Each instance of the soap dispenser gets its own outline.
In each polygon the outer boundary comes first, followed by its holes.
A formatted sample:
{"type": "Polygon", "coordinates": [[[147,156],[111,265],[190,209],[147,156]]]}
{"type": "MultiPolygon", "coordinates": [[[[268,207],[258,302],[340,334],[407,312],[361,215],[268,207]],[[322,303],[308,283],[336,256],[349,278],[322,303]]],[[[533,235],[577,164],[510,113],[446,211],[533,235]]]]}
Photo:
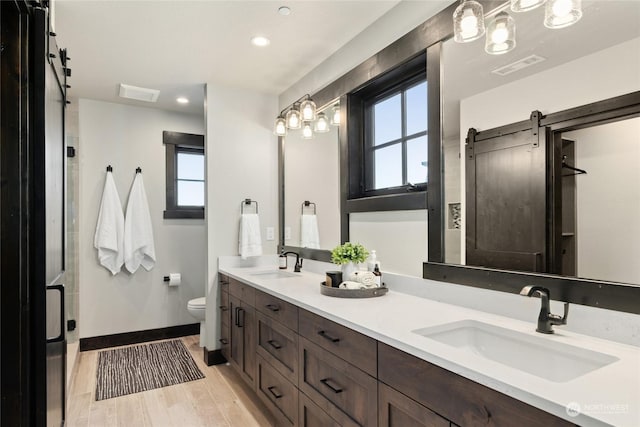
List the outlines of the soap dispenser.
{"type": "Polygon", "coordinates": [[[287,269],[287,256],[283,253],[282,252],[279,256],[279,269],[287,269]]]}
{"type": "Polygon", "coordinates": [[[371,250],[370,254],[367,260],[367,271],[373,272],[374,271],[377,260],[376,250],[371,250]]]}

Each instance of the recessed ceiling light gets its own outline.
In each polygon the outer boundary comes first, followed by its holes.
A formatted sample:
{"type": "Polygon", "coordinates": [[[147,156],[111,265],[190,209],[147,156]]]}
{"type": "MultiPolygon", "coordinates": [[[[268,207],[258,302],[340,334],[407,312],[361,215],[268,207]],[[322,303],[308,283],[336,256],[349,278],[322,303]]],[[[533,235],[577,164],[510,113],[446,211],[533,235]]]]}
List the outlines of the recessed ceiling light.
{"type": "Polygon", "coordinates": [[[261,36],[255,36],[251,39],[251,43],[256,46],[262,47],[267,46],[270,44],[270,40],[268,38],[261,36]]]}
{"type": "Polygon", "coordinates": [[[179,97],[175,100],[179,103],[182,104],[188,104],[189,102],[188,98],[184,97],[179,97]]]}
{"type": "Polygon", "coordinates": [[[287,6],[282,6],[278,8],[278,13],[283,16],[287,16],[291,14],[291,9],[287,6]]]}

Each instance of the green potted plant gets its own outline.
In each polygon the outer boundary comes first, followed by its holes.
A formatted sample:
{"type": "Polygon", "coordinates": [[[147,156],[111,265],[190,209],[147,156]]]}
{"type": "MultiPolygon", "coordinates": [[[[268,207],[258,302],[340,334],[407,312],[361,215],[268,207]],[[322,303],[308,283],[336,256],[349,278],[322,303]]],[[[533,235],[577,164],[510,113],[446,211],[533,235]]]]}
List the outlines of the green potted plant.
{"type": "Polygon", "coordinates": [[[353,273],[358,270],[358,264],[365,262],[369,254],[368,250],[364,246],[359,243],[347,242],[334,248],[331,253],[331,261],[337,265],[341,265],[343,280],[350,280],[353,273]]]}

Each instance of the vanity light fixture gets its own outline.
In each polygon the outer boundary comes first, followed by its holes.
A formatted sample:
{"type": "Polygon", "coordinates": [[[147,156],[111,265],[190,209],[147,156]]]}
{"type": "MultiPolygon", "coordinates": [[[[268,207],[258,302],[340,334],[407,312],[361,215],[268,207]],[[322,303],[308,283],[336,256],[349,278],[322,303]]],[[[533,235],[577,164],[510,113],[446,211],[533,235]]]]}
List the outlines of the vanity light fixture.
{"type": "Polygon", "coordinates": [[[527,11],[532,10],[544,4],[546,0],[511,0],[510,5],[511,3],[511,10],[514,12],[523,12],[527,11]]]}
{"type": "Polygon", "coordinates": [[[286,121],[284,117],[280,116],[276,119],[274,129],[274,134],[278,136],[286,136],[287,132],[287,130],[286,121]]]}
{"type": "Polygon", "coordinates": [[[315,132],[320,133],[325,133],[330,131],[330,128],[329,121],[326,116],[325,113],[321,112],[317,114],[317,119],[315,123],[314,130],[315,132]]]}
{"type": "Polygon", "coordinates": [[[516,45],[516,32],[514,19],[507,13],[505,11],[498,13],[488,26],[485,44],[485,50],[487,53],[496,55],[506,53],[512,50],[516,45]]]}
{"type": "Polygon", "coordinates": [[[176,97],[176,101],[181,104],[188,104],[189,102],[188,98],[182,96],[177,98],[176,97]]]}
{"type": "Polygon", "coordinates": [[[577,22],[581,19],[582,15],[581,0],[548,0],[545,7],[545,15],[544,24],[547,28],[556,29],[567,27],[577,22]]]}
{"type": "Polygon", "coordinates": [[[313,131],[312,127],[311,122],[309,122],[305,121],[303,126],[302,129],[302,138],[305,139],[312,139],[313,137],[313,131]]]}
{"type": "Polygon", "coordinates": [[[309,97],[300,103],[300,107],[301,117],[302,115],[302,120],[307,121],[311,121],[315,120],[316,116],[316,105],[314,101],[309,97]]]}
{"type": "Polygon", "coordinates": [[[338,105],[334,105],[336,106],[332,107],[330,120],[330,124],[335,126],[339,126],[340,124],[341,119],[340,110],[340,106],[338,105]]]}
{"type": "Polygon", "coordinates": [[[298,108],[299,108],[297,103],[294,103],[290,110],[286,114],[286,124],[287,128],[292,129],[300,129],[302,125],[301,113],[298,108]]]}
{"type": "Polygon", "coordinates": [[[460,5],[456,9],[453,14],[454,30],[454,40],[459,43],[466,43],[478,39],[485,33],[484,18],[484,14],[482,5],[476,1],[472,0],[462,0],[460,5]]]}

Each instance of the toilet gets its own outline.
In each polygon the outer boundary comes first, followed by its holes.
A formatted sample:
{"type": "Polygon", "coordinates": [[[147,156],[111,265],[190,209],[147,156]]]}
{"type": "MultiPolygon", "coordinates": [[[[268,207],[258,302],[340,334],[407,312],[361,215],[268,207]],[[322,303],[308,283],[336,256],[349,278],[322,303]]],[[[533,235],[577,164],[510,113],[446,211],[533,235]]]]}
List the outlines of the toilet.
{"type": "Polygon", "coordinates": [[[199,321],[200,321],[200,346],[204,348],[205,330],[205,321],[206,301],[206,297],[200,297],[188,301],[188,306],[187,306],[189,313],[199,321]]]}

